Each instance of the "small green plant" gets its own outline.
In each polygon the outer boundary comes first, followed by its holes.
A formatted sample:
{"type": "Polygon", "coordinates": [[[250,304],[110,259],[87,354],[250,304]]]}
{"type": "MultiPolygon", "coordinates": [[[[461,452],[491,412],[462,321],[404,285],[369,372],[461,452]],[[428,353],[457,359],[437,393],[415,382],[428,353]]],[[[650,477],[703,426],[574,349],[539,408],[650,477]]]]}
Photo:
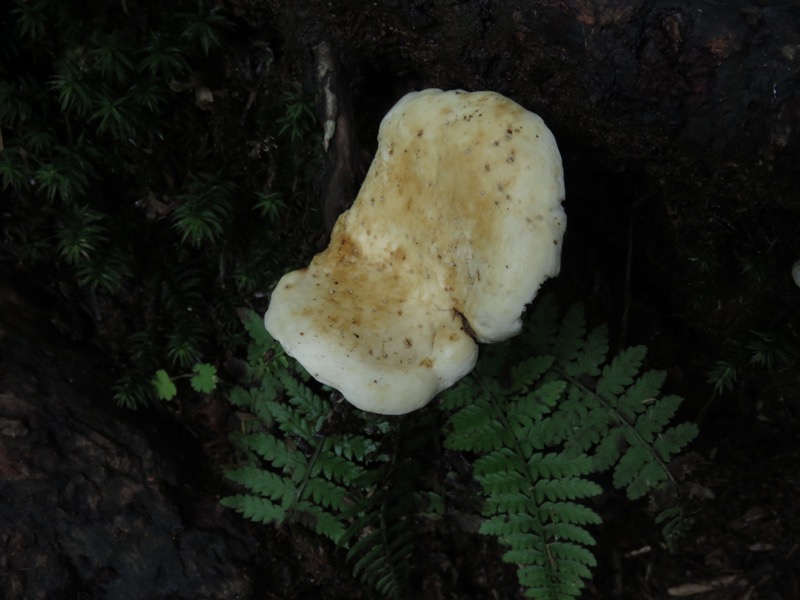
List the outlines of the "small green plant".
{"type": "Polygon", "coordinates": [[[698,432],[693,424],[671,425],[682,399],[661,393],[665,373],[644,368],[646,349],[638,345],[611,356],[605,326],[587,330],[582,307],[574,306],[561,318],[553,298],[543,298],[530,317],[526,333],[511,342],[487,347],[475,371],[442,396],[439,412],[432,407],[401,419],[352,413],[345,431],[331,425],[339,413],[330,391],[316,385],[303,370],[292,364],[264,329],[261,318],[253,312],[245,315],[245,325],[252,338],[248,354],[252,384],[232,390],[231,403],[253,415],[234,440],[243,453],[242,463],[228,474],[245,491],[222,500],[252,520],[281,526],[305,524],[346,550],[355,575],[387,597],[402,597],[414,568],[415,532],[422,522],[435,523],[447,516],[447,490],[430,488],[432,477],[422,458],[441,441],[450,451],[462,453],[472,464],[472,475],[483,490],[480,533],[495,537],[507,548],[502,559],[517,566],[520,585],[536,600],[577,598],[595,565],[593,528],[602,524],[591,499],[603,491],[601,475],[610,473],[613,484],[633,501],[658,490],[660,511],[656,517],[671,545],[687,523],[676,499],[678,483],[670,471],[670,462],[698,432]],[[440,415],[446,418],[445,434],[442,440],[440,415]]]}
{"type": "Polygon", "coordinates": [[[217,375],[216,367],[206,363],[198,363],[192,368],[192,373],[173,377],[168,374],[166,370],[162,369],[157,370],[155,375],[152,380],[152,383],[155,388],[158,398],[164,400],[171,400],[176,396],[178,391],[175,382],[180,379],[188,379],[191,387],[195,392],[202,393],[209,393],[215,390],[219,381],[217,375]]]}
{"type": "Polygon", "coordinates": [[[195,247],[199,247],[205,243],[212,244],[220,239],[229,222],[235,188],[233,184],[226,182],[218,175],[211,175],[205,174],[200,177],[191,176],[187,186],[187,192],[177,197],[178,205],[174,213],[174,226],[180,235],[182,242],[186,242],[195,247]]]}
{"type": "Polygon", "coordinates": [[[217,8],[209,9],[202,0],[198,0],[195,12],[178,13],[179,18],[185,22],[181,34],[181,38],[199,46],[202,50],[204,56],[209,56],[212,49],[222,46],[221,31],[232,29],[233,23],[221,14],[217,8]]]}
{"type": "Polygon", "coordinates": [[[729,392],[733,390],[738,380],[738,373],[735,365],[728,361],[718,360],[708,372],[707,377],[707,381],[713,388],[715,394],[720,395],[724,392],[729,392]]]}
{"type": "Polygon", "coordinates": [[[302,140],[315,120],[311,101],[299,92],[289,92],[284,97],[285,111],[284,115],[279,118],[277,122],[280,127],[278,134],[279,135],[288,137],[290,141],[296,143],[302,140]]]}
{"type": "Polygon", "coordinates": [[[776,373],[794,368],[800,358],[800,354],[796,349],[793,332],[786,330],[773,330],[751,329],[746,340],[733,339],[727,344],[724,360],[718,360],[708,369],[706,377],[714,396],[735,392],[739,382],[753,377],[763,380],[767,378],[771,379],[776,373]]]}
{"type": "Polygon", "coordinates": [[[798,353],[793,344],[786,338],[789,337],[777,332],[758,330],[751,330],[751,339],[747,345],[751,355],[750,362],[766,369],[770,375],[775,369],[788,367],[794,364],[798,358],[798,353]]]}

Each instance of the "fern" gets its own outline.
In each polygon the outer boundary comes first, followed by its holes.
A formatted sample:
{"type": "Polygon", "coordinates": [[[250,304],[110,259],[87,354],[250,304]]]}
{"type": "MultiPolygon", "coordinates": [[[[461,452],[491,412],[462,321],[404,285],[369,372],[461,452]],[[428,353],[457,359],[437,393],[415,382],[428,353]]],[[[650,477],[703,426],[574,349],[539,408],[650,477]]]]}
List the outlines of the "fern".
{"type": "MultiPolygon", "coordinates": [[[[249,450],[268,468],[256,467],[254,463],[229,472],[227,477],[247,488],[247,493],[225,498],[222,503],[243,513],[246,517],[263,522],[271,522],[281,525],[299,521],[313,524],[311,529],[337,543],[344,533],[346,526],[341,514],[348,506],[348,485],[364,473],[363,467],[353,462],[339,459],[331,453],[330,444],[323,438],[318,438],[313,446],[296,443],[292,437],[278,436],[270,432],[263,431],[243,436],[240,441],[242,448],[249,450]]],[[[311,424],[292,409],[277,415],[281,425],[288,430],[300,435],[309,429],[311,424]]]]}
{"type": "MultiPolygon", "coordinates": [[[[592,451],[595,472],[614,468],[614,483],[632,499],[641,497],[665,481],[672,480],[668,466],[670,459],[697,435],[697,428],[692,424],[683,424],[667,428],[682,401],[678,396],[658,397],[665,379],[663,372],[653,370],[640,372],[646,356],[645,346],[635,346],[624,350],[611,360],[607,360],[608,348],[606,327],[599,327],[586,334],[582,308],[575,306],[566,314],[562,331],[568,331],[569,344],[560,343],[554,346],[559,357],[555,369],[568,383],[567,397],[547,427],[553,436],[565,438],[565,449],[574,452],[592,451]]],[[[530,343],[529,348],[534,352],[549,345],[539,343],[539,347],[530,343]]]]}
{"type": "MultiPolygon", "coordinates": [[[[578,596],[596,561],[590,549],[595,542],[587,526],[600,524],[600,517],[589,507],[589,499],[603,491],[592,478],[603,471],[612,471],[614,485],[635,500],[667,482],[674,484],[668,462],[698,433],[692,423],[669,426],[682,400],[676,396],[659,397],[666,375],[659,371],[642,371],[647,349],[637,345],[609,358],[607,329],[604,325],[587,331],[583,308],[573,305],[559,322],[553,300],[544,298],[530,317],[533,325],[519,342],[529,356],[507,369],[508,346],[498,348],[501,359],[482,357],[483,367],[444,394],[442,407],[450,412],[445,447],[478,454],[472,472],[486,496],[480,533],[495,536],[509,549],[502,559],[517,565],[519,579],[527,594],[538,599],[565,599],[578,596]]],[[[658,516],[666,532],[675,530],[673,507],[658,516]]]]}
{"type": "MultiPolygon", "coordinates": [[[[595,558],[584,547],[595,542],[584,526],[589,523],[599,523],[600,519],[593,511],[573,502],[601,493],[599,486],[583,477],[591,472],[592,462],[587,455],[572,455],[567,452],[536,452],[530,436],[533,421],[551,412],[553,392],[564,391],[564,385],[548,385],[548,391],[540,396],[525,394],[514,396],[506,393],[495,381],[483,383],[473,406],[481,405],[481,422],[497,424],[492,428],[473,428],[467,436],[461,416],[475,412],[466,406],[450,418],[451,430],[444,442],[447,448],[484,453],[473,465],[475,479],[480,483],[487,497],[480,533],[495,536],[509,548],[502,559],[517,565],[520,583],[526,587],[528,594],[540,599],[573,597],[578,594],[595,558]]],[[[539,360],[539,380],[543,374],[542,366],[553,361],[539,360]]]]}
{"type": "Polygon", "coordinates": [[[351,525],[340,542],[347,544],[358,535],[361,535],[350,546],[347,553],[347,558],[353,565],[353,574],[369,586],[375,589],[385,598],[396,598],[401,594],[409,577],[411,558],[415,548],[413,527],[409,526],[407,507],[410,496],[400,496],[400,501],[391,502],[388,494],[384,494],[378,503],[370,497],[365,504],[363,515],[351,525]]]}
{"type": "Polygon", "coordinates": [[[405,421],[392,423],[384,417],[366,416],[359,418],[360,431],[343,433],[331,430],[330,423],[335,411],[330,399],[310,388],[308,373],[289,371],[287,360],[280,347],[265,330],[261,318],[254,311],[242,310],[239,315],[251,338],[248,350],[252,386],[235,386],[229,397],[232,404],[256,417],[257,428],[247,427],[235,440],[244,455],[244,464],[228,472],[227,477],[243,488],[243,492],[223,499],[222,504],[257,522],[279,526],[304,526],[329,539],[345,550],[355,576],[387,598],[400,598],[410,577],[415,538],[414,517],[425,513],[429,519],[442,511],[441,499],[433,492],[426,493],[417,486],[424,471],[416,458],[422,445],[433,443],[438,431],[428,420],[411,430],[405,421]],[[399,442],[387,449],[387,439],[399,442]]]}
{"type": "Polygon", "coordinates": [[[331,401],[320,396],[301,380],[283,368],[282,362],[272,362],[283,353],[266,332],[256,314],[246,310],[242,315],[246,327],[254,334],[251,346],[255,351],[250,357],[266,364],[260,373],[258,385],[250,388],[237,387],[229,399],[241,409],[252,412],[265,427],[260,430],[242,435],[237,443],[245,453],[249,463],[229,472],[228,477],[245,488],[246,492],[222,499],[223,505],[236,509],[248,518],[261,522],[285,525],[302,522],[318,533],[338,543],[349,525],[346,520],[355,483],[367,476],[366,464],[377,459],[374,455],[375,445],[362,435],[350,434],[325,435],[324,429],[333,412],[331,401]]]}
{"type": "MultiPolygon", "coordinates": [[[[633,500],[674,482],[668,463],[697,434],[694,424],[670,425],[682,401],[676,396],[661,396],[665,373],[645,369],[646,349],[638,345],[610,355],[606,326],[588,329],[582,308],[574,306],[559,320],[555,304],[545,298],[530,318],[538,326],[516,341],[491,347],[471,375],[444,394],[440,405],[447,419],[444,447],[472,456],[472,473],[483,494],[481,534],[495,536],[506,549],[501,559],[516,566],[518,579],[528,595],[540,600],[577,598],[595,566],[593,527],[602,522],[590,503],[602,490],[595,478],[608,471],[614,484],[633,500]]],[[[418,420],[358,416],[345,434],[330,426],[338,414],[327,393],[322,393],[302,368],[293,367],[253,311],[242,311],[240,316],[251,339],[247,353],[251,385],[234,387],[229,401],[254,418],[245,421],[237,439],[244,456],[241,464],[227,474],[243,491],[221,501],[250,519],[278,526],[305,526],[345,548],[355,576],[386,598],[401,598],[414,569],[413,557],[420,519],[436,519],[445,513],[443,495],[425,486],[431,479],[419,461],[439,437],[438,412],[422,413],[418,420]]],[[[679,506],[665,506],[656,519],[670,545],[687,524],[679,506]]]]}
{"type": "Polygon", "coordinates": [[[399,441],[391,451],[388,461],[370,472],[369,477],[371,484],[355,512],[359,515],[346,532],[340,543],[348,549],[347,558],[353,566],[353,574],[386,598],[406,597],[405,590],[414,566],[413,557],[417,548],[416,518],[437,520],[443,511],[443,500],[435,491],[422,491],[420,484],[424,470],[417,457],[434,443],[438,436],[434,413],[428,413],[413,425],[407,420],[399,421],[393,431],[399,441]]]}

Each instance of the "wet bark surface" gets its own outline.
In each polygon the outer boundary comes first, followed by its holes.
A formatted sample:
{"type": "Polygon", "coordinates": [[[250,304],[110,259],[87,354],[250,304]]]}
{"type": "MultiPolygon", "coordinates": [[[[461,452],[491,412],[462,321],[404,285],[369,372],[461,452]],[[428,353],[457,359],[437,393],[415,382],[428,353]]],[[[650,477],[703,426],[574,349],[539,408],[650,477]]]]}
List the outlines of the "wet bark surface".
{"type": "MultiPolygon", "coordinates": [[[[754,343],[797,348],[800,294],[788,272],[800,255],[800,10],[794,2],[738,2],[455,0],[329,1],[231,0],[227,5],[255,39],[270,46],[277,68],[302,79],[309,91],[321,97],[324,85],[316,73],[320,44],[327,43],[338,67],[333,85],[342,104],[339,139],[334,138],[321,200],[333,215],[353,200],[333,178],[353,190],[371,156],[380,119],[403,93],[427,87],[495,90],[541,115],[555,133],[565,162],[569,223],[562,274],[552,287],[563,299],[583,299],[593,320],[608,320],[619,345],[646,343],[654,366],[670,367],[671,390],[687,397],[686,417],[699,420],[701,436],[694,448],[695,526],[674,555],[668,552],[644,507],[609,498],[598,508],[605,520],[597,551],[599,565],[586,597],[619,598],[793,599],[800,596],[800,482],[797,477],[800,380],[795,361],[764,366],[754,361],[754,343]],[[741,362],[741,379],[728,394],[717,398],[705,378],[710,366],[721,359],[741,362]]],[[[170,415],[148,412],[136,416],[111,410],[109,367],[94,349],[63,342],[48,325],[49,307],[32,307],[29,296],[5,294],[0,362],[0,595],[6,598],[349,598],[370,596],[349,575],[340,555],[299,534],[249,524],[217,505],[225,485],[206,447],[209,433],[170,415]]],[[[418,558],[417,598],[520,598],[513,570],[499,562],[500,550],[454,519],[418,558]]]]}
{"type": "Polygon", "coordinates": [[[253,562],[257,539],[243,531],[231,514],[219,508],[199,443],[184,426],[112,409],[108,366],[94,348],[74,346],[60,340],[47,321],[49,313],[31,308],[32,299],[3,289],[3,321],[0,331],[0,539],[0,595],[6,599],[139,598],[222,598],[249,597],[253,582],[247,565],[253,562]]]}
{"type": "Polygon", "coordinates": [[[166,406],[133,411],[116,409],[112,399],[115,367],[97,347],[62,337],[50,321],[58,312],[57,295],[31,285],[18,276],[0,270],[0,598],[7,600],[58,600],[261,599],[278,600],[333,597],[359,597],[360,586],[351,580],[342,556],[304,532],[253,525],[219,504],[220,497],[233,491],[223,477],[224,461],[230,450],[213,429],[214,416],[192,417],[166,406]]]}

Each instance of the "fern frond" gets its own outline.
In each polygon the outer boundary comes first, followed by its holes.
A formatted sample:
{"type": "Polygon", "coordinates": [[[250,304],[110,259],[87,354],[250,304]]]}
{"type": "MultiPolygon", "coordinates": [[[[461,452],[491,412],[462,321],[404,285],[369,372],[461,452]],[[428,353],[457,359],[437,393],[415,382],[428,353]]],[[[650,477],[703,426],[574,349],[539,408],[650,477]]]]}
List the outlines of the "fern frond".
{"type": "Polygon", "coordinates": [[[323,444],[323,452],[320,453],[314,468],[312,475],[322,474],[326,480],[340,482],[340,483],[351,484],[361,478],[366,473],[363,468],[349,459],[326,452],[323,444]]]}
{"type": "MultiPolygon", "coordinates": [[[[666,375],[663,371],[648,371],[639,376],[619,398],[616,404],[623,418],[630,421],[634,420],[637,414],[643,411],[649,403],[653,402],[660,392],[666,377],[666,375]]],[[[603,393],[601,388],[598,393],[603,393]]],[[[679,404],[681,399],[677,399],[679,404]]]]}
{"type": "Polygon", "coordinates": [[[511,346],[509,342],[502,342],[491,345],[484,351],[483,355],[473,371],[474,376],[480,381],[495,379],[499,378],[507,367],[509,360],[508,361],[511,346]]]}
{"type": "Polygon", "coordinates": [[[601,377],[597,384],[596,391],[598,395],[603,396],[615,397],[623,393],[626,387],[632,384],[640,369],[645,357],[647,350],[645,346],[634,346],[624,350],[603,368],[601,377]]]}
{"type": "Polygon", "coordinates": [[[603,369],[603,374],[594,392],[574,380],[583,405],[589,408],[567,445],[572,451],[584,452],[594,446],[595,470],[614,468],[614,486],[625,490],[630,499],[636,499],[650,492],[663,482],[673,479],[668,467],[669,460],[696,436],[697,430],[694,425],[684,424],[665,430],[683,400],[676,396],[657,397],[664,380],[664,373],[657,371],[648,371],[637,377],[637,372],[643,362],[646,348],[634,347],[624,351],[610,364],[603,369]]]}
{"type": "Polygon", "coordinates": [[[271,523],[284,521],[283,520],[287,512],[265,498],[251,495],[240,494],[223,498],[219,501],[222,505],[235,510],[240,513],[246,518],[259,523],[271,523]]]}
{"type": "Polygon", "coordinates": [[[353,573],[386,598],[402,597],[413,566],[413,556],[418,545],[414,517],[438,519],[444,512],[443,496],[432,490],[420,490],[417,484],[424,472],[418,457],[438,436],[438,423],[431,412],[426,417],[413,421],[400,421],[393,432],[399,436],[399,443],[394,446],[380,468],[371,472],[371,478],[361,478],[371,486],[353,511],[356,517],[339,544],[348,549],[347,558],[354,565],[353,573]]]}
{"type": "Polygon", "coordinates": [[[258,433],[250,435],[244,437],[242,441],[243,445],[254,452],[263,459],[269,461],[276,469],[282,469],[291,473],[304,472],[307,462],[306,456],[300,451],[289,447],[284,440],[280,440],[276,437],[267,433],[258,433]]]}
{"type": "MultiPolygon", "coordinates": [[[[382,482],[386,476],[388,457],[373,438],[362,434],[323,432],[333,411],[330,399],[313,390],[304,374],[288,370],[283,351],[265,331],[260,318],[251,311],[242,311],[240,316],[252,339],[248,352],[251,374],[261,376],[252,387],[235,387],[230,396],[232,403],[256,416],[261,429],[234,438],[247,463],[226,473],[229,479],[243,488],[245,492],[225,498],[221,502],[252,520],[277,526],[301,525],[345,548],[355,541],[349,550],[359,578],[389,598],[398,594],[406,577],[413,546],[413,530],[407,526],[407,519],[417,506],[417,495],[406,486],[406,495],[395,496],[398,486],[393,486],[391,497],[382,482]]],[[[394,466],[408,487],[417,478],[402,460],[394,466]]],[[[387,427],[379,424],[377,431],[386,431],[387,427]]]]}
{"type": "Polygon", "coordinates": [[[526,329],[522,335],[521,341],[532,355],[542,354],[553,354],[553,349],[556,343],[559,320],[559,307],[553,294],[547,294],[537,300],[531,312],[526,329]]]}
{"type": "MultiPolygon", "coordinates": [[[[473,454],[473,476],[485,496],[479,533],[495,536],[506,549],[502,560],[515,565],[524,592],[533,598],[567,600],[579,596],[595,564],[592,529],[601,519],[587,503],[603,490],[592,478],[601,471],[610,471],[614,485],[636,499],[671,481],[669,462],[697,433],[692,424],[671,425],[682,400],[676,396],[660,397],[665,378],[663,371],[643,370],[647,349],[638,345],[609,357],[607,327],[588,328],[581,306],[573,306],[559,323],[552,304],[546,303],[532,315],[538,329],[521,340],[531,354],[513,362],[509,343],[493,348],[471,374],[443,395],[440,407],[448,413],[444,448],[473,454]]],[[[243,321],[254,339],[247,355],[261,379],[250,388],[234,389],[231,402],[257,416],[261,427],[239,437],[248,462],[228,475],[247,492],[224,499],[224,504],[255,520],[276,525],[299,523],[345,548],[355,576],[387,598],[400,597],[412,567],[415,539],[414,519],[444,515],[444,493],[414,488],[422,478],[417,458],[432,442],[431,433],[438,430],[436,415],[415,421],[365,420],[361,432],[329,435],[334,413],[330,399],[313,387],[306,372],[290,369],[281,348],[264,332],[260,317],[245,313],[243,321]],[[414,421],[423,432],[406,430],[414,421]]],[[[665,533],[674,514],[664,511],[665,533]]]]}
{"type": "MultiPolygon", "coordinates": [[[[666,396],[658,400],[652,397],[639,401],[628,413],[632,414],[637,408],[640,412],[635,422],[635,428],[641,438],[647,443],[652,444],[656,438],[673,418],[683,399],[676,396],[666,396]]],[[[626,416],[624,412],[625,408],[621,400],[620,405],[620,411],[626,416]]]]}
{"type": "Polygon", "coordinates": [[[676,541],[686,533],[692,524],[692,519],[686,516],[682,507],[675,506],[662,511],[655,518],[656,523],[662,525],[662,532],[665,540],[670,551],[675,551],[676,541]]]}
{"type": "Polygon", "coordinates": [[[532,326],[520,341],[531,353],[509,369],[511,382],[507,388],[498,383],[498,378],[508,379],[509,371],[493,364],[482,376],[474,375],[454,393],[456,399],[442,404],[450,413],[445,448],[478,453],[472,472],[486,496],[480,533],[496,536],[509,549],[502,559],[518,566],[518,577],[527,594],[538,599],[566,599],[578,596],[596,561],[590,549],[596,542],[587,527],[601,523],[598,514],[583,503],[603,491],[590,477],[601,471],[612,470],[614,486],[625,490],[630,498],[639,498],[671,478],[668,461],[694,437],[697,428],[687,424],[669,427],[682,400],[675,396],[659,397],[665,378],[663,371],[642,371],[646,354],[645,346],[633,346],[609,358],[608,331],[605,325],[588,330],[582,306],[572,306],[559,323],[554,303],[546,298],[532,311],[532,326]]]}
{"type": "Polygon", "coordinates": [[[399,596],[408,578],[411,557],[415,548],[413,528],[408,526],[404,518],[399,519],[388,510],[386,504],[380,504],[376,509],[357,522],[343,537],[345,541],[355,532],[362,531],[362,535],[349,549],[347,555],[348,561],[354,561],[352,573],[387,598],[395,598],[399,596]]]}
{"type": "Polygon", "coordinates": [[[376,452],[378,448],[375,441],[365,436],[359,435],[351,435],[346,440],[336,437],[329,437],[325,439],[324,448],[326,452],[330,452],[337,457],[342,457],[350,461],[365,461],[368,456],[376,452]]]}
{"type": "Polygon", "coordinates": [[[513,548],[540,547],[541,539],[537,536],[519,538],[514,534],[529,533],[537,527],[537,519],[529,511],[510,514],[500,513],[486,519],[482,523],[479,529],[480,533],[497,536],[513,548]]]}
{"type": "Polygon", "coordinates": [[[579,455],[575,456],[565,453],[551,453],[538,453],[534,454],[527,460],[527,465],[533,477],[540,478],[561,478],[582,476],[591,473],[593,465],[591,459],[585,455],[579,455]]]}
{"type": "Polygon", "coordinates": [[[580,355],[584,345],[583,339],[586,333],[586,324],[585,315],[582,306],[578,304],[574,304],[567,311],[562,321],[558,331],[558,335],[554,351],[557,359],[560,363],[565,365],[575,361],[580,355]]]}
{"type": "Polygon", "coordinates": [[[302,417],[308,421],[316,424],[315,429],[321,425],[320,421],[325,418],[330,413],[331,409],[329,401],[323,399],[287,371],[283,370],[278,372],[278,378],[282,385],[289,402],[302,417]]]}
{"type": "Polygon", "coordinates": [[[335,514],[322,507],[316,503],[305,500],[297,503],[288,514],[293,518],[307,525],[318,534],[328,538],[337,544],[345,532],[346,528],[346,524],[342,521],[340,514],[335,514]]]}
{"type": "Polygon", "coordinates": [[[673,456],[685,448],[699,433],[697,426],[693,423],[681,423],[664,431],[655,441],[654,446],[657,454],[666,462],[673,456]]]}
{"type": "Polygon", "coordinates": [[[473,464],[473,472],[474,476],[484,476],[500,472],[507,472],[509,469],[516,470],[520,468],[513,465],[517,455],[511,448],[504,447],[488,453],[476,459],[473,464]]]}
{"type": "Polygon", "coordinates": [[[512,381],[512,393],[516,391],[521,391],[527,389],[543,376],[553,364],[555,357],[546,355],[536,355],[520,362],[511,369],[512,381]]]}
{"type": "Polygon", "coordinates": [[[521,491],[516,490],[503,492],[496,491],[486,499],[486,505],[487,511],[512,515],[526,512],[530,500],[529,495],[521,491]]]}
{"type": "Polygon", "coordinates": [[[544,502],[541,506],[541,510],[549,515],[553,523],[572,523],[578,525],[599,525],[602,521],[596,512],[586,506],[572,502],[544,502]]]}
{"type": "MultiPolygon", "coordinates": [[[[445,440],[444,444],[448,449],[466,451],[473,451],[484,452],[502,447],[505,434],[502,423],[493,417],[494,410],[487,396],[481,395],[473,400],[471,404],[466,406],[452,416],[451,421],[452,432],[445,440]]],[[[499,387],[495,381],[488,384],[499,387]]]]}
{"type": "Polygon", "coordinates": [[[455,385],[442,393],[441,398],[440,408],[446,411],[460,409],[471,403],[474,397],[474,380],[470,377],[466,377],[461,380],[455,385]]]}
{"type": "Polygon", "coordinates": [[[577,477],[563,477],[556,479],[540,479],[533,485],[533,491],[550,501],[582,499],[600,494],[603,490],[596,483],[577,477]]]}
{"type": "Polygon", "coordinates": [[[275,501],[281,501],[287,498],[291,500],[291,496],[294,491],[294,486],[288,481],[279,475],[273,472],[252,466],[243,466],[227,473],[227,477],[231,480],[238,483],[257,495],[275,501]]]}
{"type": "Polygon", "coordinates": [[[366,496],[355,512],[361,514],[350,526],[340,539],[340,545],[348,548],[347,560],[353,564],[353,574],[387,598],[397,598],[405,586],[411,566],[411,558],[415,548],[414,539],[414,530],[407,521],[408,515],[414,513],[419,495],[410,491],[407,483],[390,494],[385,491],[380,493],[375,497],[366,496]]]}
{"type": "Polygon", "coordinates": [[[513,404],[508,412],[508,421],[513,433],[523,446],[530,449],[541,449],[545,442],[552,441],[539,434],[538,430],[543,421],[561,399],[566,388],[564,381],[554,380],[542,384],[531,391],[521,400],[513,404]]]}
{"type": "MultiPolygon", "coordinates": [[[[315,477],[310,477],[305,488],[306,494],[309,497],[318,505],[325,508],[332,508],[338,511],[343,511],[347,508],[345,500],[347,494],[347,490],[331,481],[323,478],[315,477]]],[[[314,474],[313,468],[311,473],[314,474]]]]}
{"type": "Polygon", "coordinates": [[[265,352],[276,348],[276,343],[272,337],[265,328],[262,316],[251,309],[243,309],[240,313],[240,318],[245,329],[251,339],[251,343],[248,347],[261,354],[256,354],[252,362],[258,361],[265,352]]]}
{"type": "Polygon", "coordinates": [[[586,546],[592,546],[596,544],[594,537],[584,528],[572,523],[563,523],[553,522],[545,525],[545,530],[546,534],[554,539],[559,539],[574,542],[586,546]]]}
{"type": "Polygon", "coordinates": [[[494,472],[483,475],[476,475],[475,478],[482,486],[487,494],[492,495],[501,495],[518,491],[527,487],[528,481],[524,475],[513,468],[507,470],[494,472]]]}
{"type": "MultiPolygon", "coordinates": [[[[565,525],[573,538],[585,540],[594,539],[583,527],[583,520],[592,519],[583,511],[573,510],[571,501],[584,499],[600,493],[600,487],[582,476],[591,471],[592,462],[589,456],[550,452],[533,452],[536,445],[529,440],[530,434],[565,388],[564,382],[549,381],[541,384],[543,391],[537,396],[535,390],[519,400],[510,398],[499,386],[484,381],[482,386],[481,413],[486,423],[496,423],[499,433],[492,444],[480,436],[471,436],[459,428],[469,422],[470,432],[480,428],[481,424],[475,422],[475,404],[466,406],[451,416],[449,423],[452,429],[445,441],[445,447],[459,446],[472,451],[487,452],[475,461],[474,477],[481,485],[486,496],[484,511],[485,519],[478,530],[482,533],[495,536],[509,548],[503,559],[518,564],[521,584],[525,580],[531,582],[528,592],[548,594],[569,588],[578,593],[594,559],[590,552],[580,553],[582,548],[573,542],[559,541],[557,525],[565,525]],[[552,401],[543,403],[544,410],[535,404],[541,397],[552,401]],[[556,509],[563,503],[564,510],[556,509]]],[[[526,389],[541,376],[553,360],[530,361],[525,368],[540,372],[525,381],[522,388],[526,389]]],[[[573,317],[572,329],[582,327],[580,318],[573,317]]],[[[522,381],[522,370],[515,374],[522,381]]]]}
{"type": "Polygon", "coordinates": [[[601,374],[601,367],[606,360],[609,351],[608,338],[608,327],[605,325],[601,325],[594,328],[587,336],[580,353],[569,363],[564,365],[565,370],[571,375],[575,377],[589,376],[596,377],[601,374]]]}
{"type": "MultiPolygon", "coordinates": [[[[599,472],[605,471],[611,468],[618,460],[621,452],[622,444],[624,444],[623,435],[623,430],[620,426],[615,426],[610,428],[606,428],[604,437],[595,445],[593,459],[595,469],[599,472]]],[[[593,430],[598,428],[593,426],[593,430]]]]}
{"type": "Polygon", "coordinates": [[[638,499],[656,487],[668,478],[669,474],[667,470],[652,460],[646,448],[640,445],[633,445],[622,457],[614,470],[614,475],[613,479],[615,487],[626,490],[630,499],[638,499]]]}

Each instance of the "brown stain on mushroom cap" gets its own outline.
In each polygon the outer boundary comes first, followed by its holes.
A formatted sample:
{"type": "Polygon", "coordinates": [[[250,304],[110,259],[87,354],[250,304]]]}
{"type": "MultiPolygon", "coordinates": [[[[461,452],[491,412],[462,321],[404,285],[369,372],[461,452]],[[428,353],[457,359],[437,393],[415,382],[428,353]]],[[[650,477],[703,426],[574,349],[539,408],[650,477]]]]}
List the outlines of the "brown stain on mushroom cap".
{"type": "Polygon", "coordinates": [[[363,187],[380,188],[383,201],[372,214],[372,206],[360,206],[358,202],[343,219],[349,232],[356,221],[369,222],[371,235],[379,239],[397,239],[399,228],[418,261],[432,259],[440,280],[440,288],[449,295],[451,306],[460,310],[474,327],[480,340],[488,341],[508,337],[511,324],[495,332],[485,305],[511,294],[517,315],[533,296],[542,280],[558,271],[558,257],[542,244],[543,238],[558,239],[563,235],[563,179],[560,158],[551,133],[537,116],[497,93],[469,93],[430,94],[424,107],[420,101],[388,114],[381,127],[379,144],[403,151],[390,155],[378,152],[363,187]],[[523,253],[536,253],[546,274],[537,281],[527,276],[529,258],[523,253]],[[503,262],[502,273],[488,266],[493,262],[503,262]],[[479,270],[489,275],[481,280],[476,274],[479,270]]]}
{"type": "Polygon", "coordinates": [[[355,263],[360,258],[361,254],[360,248],[358,246],[350,236],[346,234],[341,234],[336,240],[335,254],[336,260],[340,263],[355,263]]]}

